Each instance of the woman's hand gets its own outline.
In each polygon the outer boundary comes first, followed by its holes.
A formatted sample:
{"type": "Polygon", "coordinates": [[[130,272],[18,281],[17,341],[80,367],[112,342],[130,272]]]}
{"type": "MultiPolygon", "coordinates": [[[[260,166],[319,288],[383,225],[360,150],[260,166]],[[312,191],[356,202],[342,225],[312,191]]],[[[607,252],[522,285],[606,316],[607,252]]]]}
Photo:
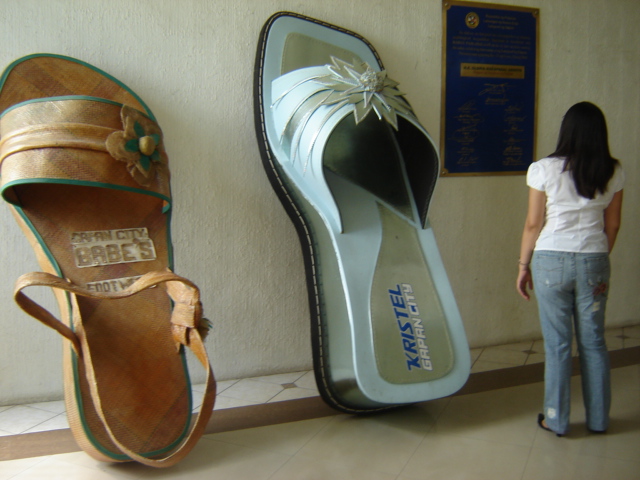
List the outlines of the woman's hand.
{"type": "Polygon", "coordinates": [[[530,300],[530,296],[527,290],[527,287],[533,291],[533,285],[532,276],[528,266],[520,266],[516,284],[516,288],[519,294],[526,300],[530,300]]]}

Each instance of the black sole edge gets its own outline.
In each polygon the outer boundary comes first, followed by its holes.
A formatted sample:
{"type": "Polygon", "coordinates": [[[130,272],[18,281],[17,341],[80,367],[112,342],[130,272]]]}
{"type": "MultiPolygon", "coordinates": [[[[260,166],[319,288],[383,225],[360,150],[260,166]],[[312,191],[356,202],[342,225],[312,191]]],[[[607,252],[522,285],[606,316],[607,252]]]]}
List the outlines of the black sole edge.
{"type": "Polygon", "coordinates": [[[302,15],[290,12],[278,12],[267,20],[260,33],[254,67],[253,99],[254,103],[254,122],[258,146],[265,172],[277,196],[295,227],[303,254],[307,287],[309,308],[311,316],[311,338],[313,357],[314,373],[320,395],[327,404],[340,412],[352,414],[370,414],[399,407],[403,405],[391,405],[382,407],[362,408],[344,403],[338,397],[330,384],[325,366],[327,355],[323,348],[321,340],[323,335],[321,298],[316,271],[316,257],[311,229],[276,166],[273,153],[269,147],[264,124],[262,73],[264,62],[264,53],[269,32],[274,22],[279,18],[286,16],[297,18],[330,28],[355,37],[367,44],[379,61],[379,57],[373,46],[357,33],[302,15]]]}

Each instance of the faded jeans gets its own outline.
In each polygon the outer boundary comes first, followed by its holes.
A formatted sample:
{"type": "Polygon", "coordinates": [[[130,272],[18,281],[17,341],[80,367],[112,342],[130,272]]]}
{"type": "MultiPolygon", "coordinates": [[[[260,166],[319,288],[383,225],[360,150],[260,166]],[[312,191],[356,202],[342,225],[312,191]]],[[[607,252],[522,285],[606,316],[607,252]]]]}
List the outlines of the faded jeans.
{"type": "Polygon", "coordinates": [[[544,413],[547,425],[556,433],[565,434],[569,428],[570,406],[570,383],[572,368],[572,326],[575,330],[581,369],[582,387],[588,429],[601,432],[608,428],[611,398],[609,357],[604,336],[604,322],[610,272],[609,257],[607,253],[576,253],[553,251],[535,251],[532,263],[532,272],[545,348],[545,388],[544,413]]]}

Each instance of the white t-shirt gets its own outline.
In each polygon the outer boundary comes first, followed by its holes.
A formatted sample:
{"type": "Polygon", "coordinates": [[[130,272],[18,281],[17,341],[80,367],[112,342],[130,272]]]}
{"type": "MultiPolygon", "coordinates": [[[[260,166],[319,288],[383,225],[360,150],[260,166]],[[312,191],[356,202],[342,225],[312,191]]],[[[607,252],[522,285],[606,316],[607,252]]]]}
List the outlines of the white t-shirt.
{"type": "Polygon", "coordinates": [[[607,190],[603,195],[597,192],[594,199],[588,199],[578,195],[570,172],[563,170],[565,158],[547,157],[531,164],[527,174],[527,186],[546,193],[546,204],[545,223],[536,243],[535,250],[545,250],[586,253],[608,252],[608,244],[604,229],[604,211],[611,201],[615,193],[623,188],[625,177],[623,169],[618,166],[609,182],[607,190]]]}

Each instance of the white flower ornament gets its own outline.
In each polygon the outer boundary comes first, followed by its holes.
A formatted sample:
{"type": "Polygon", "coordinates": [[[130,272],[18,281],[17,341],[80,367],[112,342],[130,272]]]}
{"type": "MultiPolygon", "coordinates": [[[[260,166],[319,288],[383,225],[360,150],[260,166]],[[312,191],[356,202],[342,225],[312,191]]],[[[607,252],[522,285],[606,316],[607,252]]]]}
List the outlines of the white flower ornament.
{"type": "MultiPolygon", "coordinates": [[[[416,118],[409,104],[404,98],[404,93],[398,90],[398,83],[387,76],[385,70],[377,71],[365,62],[351,64],[332,56],[332,64],[328,64],[323,67],[314,67],[315,70],[321,69],[321,73],[316,72],[291,86],[279,95],[272,104],[272,108],[277,107],[282,100],[301,86],[312,83],[314,87],[304,91],[308,93],[298,100],[297,106],[291,110],[279,134],[280,142],[289,141],[291,162],[295,162],[305,128],[312,117],[317,113],[322,112],[322,120],[313,127],[319,132],[333,115],[345,106],[352,106],[355,123],[358,124],[373,110],[380,120],[385,120],[397,130],[398,126],[397,113],[416,118]],[[323,106],[330,108],[322,110],[323,106]]],[[[313,140],[304,142],[307,147],[307,158],[303,169],[305,173],[316,140],[315,136],[313,140]]]]}
{"type": "Polygon", "coordinates": [[[357,124],[361,121],[373,110],[380,120],[384,119],[397,130],[398,128],[396,112],[413,115],[411,108],[403,97],[404,93],[397,89],[398,83],[387,76],[386,70],[377,71],[365,62],[357,66],[348,63],[335,57],[331,57],[333,64],[327,66],[331,74],[315,79],[315,81],[324,85],[331,93],[321,104],[341,106],[350,103],[354,105],[354,117],[357,124]]]}

